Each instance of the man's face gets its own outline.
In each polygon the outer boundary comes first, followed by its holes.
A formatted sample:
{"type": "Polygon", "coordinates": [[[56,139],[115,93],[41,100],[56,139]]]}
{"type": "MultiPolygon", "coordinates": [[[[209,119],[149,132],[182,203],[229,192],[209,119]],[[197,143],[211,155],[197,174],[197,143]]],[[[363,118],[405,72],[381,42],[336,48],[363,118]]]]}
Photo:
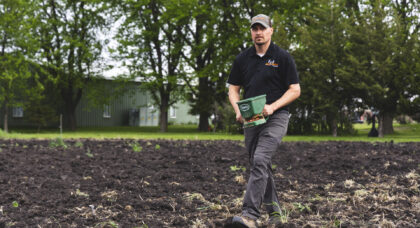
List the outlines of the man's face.
{"type": "Polygon", "coordinates": [[[271,37],[273,32],[273,28],[266,28],[260,24],[254,24],[251,28],[251,33],[254,44],[259,45],[263,45],[271,41],[271,37]]]}

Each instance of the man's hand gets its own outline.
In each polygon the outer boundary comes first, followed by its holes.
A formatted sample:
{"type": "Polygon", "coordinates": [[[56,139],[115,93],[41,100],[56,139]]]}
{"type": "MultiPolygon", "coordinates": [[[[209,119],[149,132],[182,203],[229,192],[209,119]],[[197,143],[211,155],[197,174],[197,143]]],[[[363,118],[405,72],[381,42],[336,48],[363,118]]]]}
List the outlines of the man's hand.
{"type": "Polygon", "coordinates": [[[243,123],[244,121],[244,119],[241,114],[238,106],[237,103],[240,99],[240,88],[242,87],[235,85],[229,85],[229,99],[232,106],[236,114],[236,121],[243,123]]]}
{"type": "Polygon", "coordinates": [[[236,121],[239,121],[237,122],[243,123],[244,121],[244,119],[240,113],[239,113],[237,114],[236,115],[236,121]]]}
{"type": "Polygon", "coordinates": [[[272,106],[273,105],[265,105],[263,109],[262,114],[265,116],[269,116],[273,114],[274,110],[272,106]]]}

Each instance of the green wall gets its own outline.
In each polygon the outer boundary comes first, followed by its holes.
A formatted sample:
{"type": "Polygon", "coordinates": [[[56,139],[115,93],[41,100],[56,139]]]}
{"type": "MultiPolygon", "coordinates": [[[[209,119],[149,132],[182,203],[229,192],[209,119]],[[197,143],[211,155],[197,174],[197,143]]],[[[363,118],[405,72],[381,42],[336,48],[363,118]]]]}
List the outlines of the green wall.
{"type": "MultiPolygon", "coordinates": [[[[104,116],[104,107],[101,105],[94,105],[88,98],[88,91],[84,91],[81,99],[76,110],[77,126],[80,127],[117,126],[158,126],[159,111],[157,106],[153,104],[150,94],[146,91],[142,91],[139,87],[140,83],[136,82],[132,82],[124,87],[124,93],[117,97],[109,100],[109,116],[104,116]],[[133,110],[137,110],[136,121],[132,118],[130,118],[130,113],[133,110]]],[[[198,120],[196,116],[188,115],[189,107],[187,103],[178,102],[173,108],[175,109],[175,118],[171,117],[168,113],[168,121],[172,124],[185,124],[190,123],[197,124],[198,120]]],[[[34,126],[26,118],[24,109],[22,118],[16,118],[12,117],[12,108],[9,108],[8,122],[9,128],[15,126],[34,126]]],[[[116,82],[109,80],[104,80],[97,85],[108,87],[110,92],[116,86],[116,82]]],[[[3,110],[0,109],[1,120],[0,125],[1,127],[3,124],[3,110]]],[[[51,123],[50,126],[58,126],[58,123],[51,123]]],[[[102,96],[106,96],[106,94],[102,94],[102,96]]]]}

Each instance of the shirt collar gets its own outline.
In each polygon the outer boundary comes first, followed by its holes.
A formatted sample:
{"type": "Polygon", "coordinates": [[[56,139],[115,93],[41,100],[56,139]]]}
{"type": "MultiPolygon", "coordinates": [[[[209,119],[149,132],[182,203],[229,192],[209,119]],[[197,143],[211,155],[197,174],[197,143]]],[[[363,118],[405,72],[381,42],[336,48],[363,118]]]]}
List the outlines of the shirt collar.
{"type": "MultiPolygon", "coordinates": [[[[270,41],[270,43],[269,47],[266,52],[264,56],[268,56],[273,57],[274,45],[272,41],[270,41]]],[[[256,49],[254,45],[253,45],[250,50],[249,55],[250,56],[257,56],[256,51],[256,49]]]]}

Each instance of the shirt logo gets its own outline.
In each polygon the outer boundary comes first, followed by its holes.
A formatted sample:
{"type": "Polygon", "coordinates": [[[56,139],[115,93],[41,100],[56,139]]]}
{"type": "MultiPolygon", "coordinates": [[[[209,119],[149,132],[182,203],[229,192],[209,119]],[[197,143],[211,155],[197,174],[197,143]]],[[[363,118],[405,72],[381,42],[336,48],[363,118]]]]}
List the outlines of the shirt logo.
{"type": "Polygon", "coordinates": [[[278,66],[278,64],[273,61],[275,60],[269,59],[265,65],[267,66],[271,66],[277,68],[278,66]]]}

